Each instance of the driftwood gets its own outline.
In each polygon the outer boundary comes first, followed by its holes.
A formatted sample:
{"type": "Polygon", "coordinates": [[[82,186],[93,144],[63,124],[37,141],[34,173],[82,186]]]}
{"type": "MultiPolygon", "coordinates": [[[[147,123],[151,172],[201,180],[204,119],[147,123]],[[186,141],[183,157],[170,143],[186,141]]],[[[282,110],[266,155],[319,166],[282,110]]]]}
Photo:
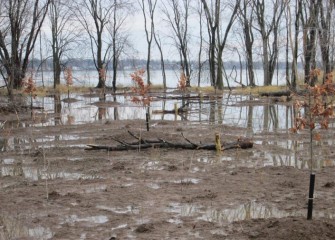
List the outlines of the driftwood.
{"type": "Polygon", "coordinates": [[[223,95],[202,95],[198,94],[196,95],[191,95],[173,96],[155,96],[159,99],[174,100],[182,100],[180,99],[187,100],[201,100],[199,99],[206,100],[211,100],[221,98],[223,98],[223,95]]]}
{"type": "MultiPolygon", "coordinates": [[[[174,148],[194,150],[216,150],[216,144],[211,144],[199,145],[192,142],[189,139],[185,138],[183,134],[182,135],[187,143],[173,143],[162,139],[152,140],[147,140],[138,137],[134,134],[129,131],[127,132],[131,135],[138,140],[134,142],[126,142],[118,139],[112,138],[115,141],[119,143],[119,144],[115,146],[93,145],[87,145],[87,149],[86,147],[85,150],[98,150],[117,151],[134,150],[152,148],[174,148]]],[[[228,143],[221,143],[221,150],[226,150],[239,148],[243,149],[252,148],[254,143],[249,139],[243,138],[239,138],[237,141],[228,143]]]]}
{"type": "Polygon", "coordinates": [[[287,97],[291,95],[291,91],[277,91],[275,92],[264,92],[258,93],[261,95],[259,96],[270,97],[276,97],[287,96],[287,97]]]}

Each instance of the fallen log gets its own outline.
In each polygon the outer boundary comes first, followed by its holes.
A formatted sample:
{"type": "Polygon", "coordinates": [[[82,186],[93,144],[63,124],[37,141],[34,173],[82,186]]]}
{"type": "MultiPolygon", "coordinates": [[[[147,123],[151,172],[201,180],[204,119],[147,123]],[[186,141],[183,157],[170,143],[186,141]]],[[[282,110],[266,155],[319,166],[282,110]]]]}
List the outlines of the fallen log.
{"type": "MultiPolygon", "coordinates": [[[[128,131],[131,136],[138,139],[138,141],[128,143],[114,138],[112,139],[120,144],[114,146],[98,145],[89,144],[85,150],[97,150],[118,151],[135,150],[153,148],[172,148],[177,149],[198,150],[216,150],[216,144],[207,144],[203,145],[203,144],[199,145],[192,142],[183,136],[187,143],[173,143],[162,139],[152,140],[145,140],[141,138],[137,137],[132,133],[128,131]]],[[[227,143],[222,143],[220,148],[224,151],[225,150],[241,148],[242,149],[253,148],[253,143],[250,139],[244,138],[239,138],[238,140],[233,142],[227,143]]]]}
{"type": "Polygon", "coordinates": [[[268,92],[260,92],[259,95],[265,97],[276,97],[287,96],[287,97],[291,95],[291,91],[287,90],[289,91],[284,91],[268,92]]]}

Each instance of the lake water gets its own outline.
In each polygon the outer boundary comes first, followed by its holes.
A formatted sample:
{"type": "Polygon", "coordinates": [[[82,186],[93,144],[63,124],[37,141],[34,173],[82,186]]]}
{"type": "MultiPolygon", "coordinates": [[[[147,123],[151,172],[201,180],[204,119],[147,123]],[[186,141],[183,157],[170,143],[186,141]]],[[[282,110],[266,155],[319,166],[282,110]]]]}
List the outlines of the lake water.
{"type": "MultiPolygon", "coordinates": [[[[292,127],[293,110],[292,106],[280,105],[267,105],[249,106],[241,104],[241,102],[250,100],[248,96],[238,96],[225,93],[222,98],[201,101],[197,100],[192,100],[188,101],[188,110],[185,114],[176,116],[173,114],[162,114],[156,113],[165,110],[173,110],[176,103],[178,107],[183,106],[183,101],[179,99],[155,99],[158,101],[152,101],[150,105],[150,115],[152,120],[178,120],[187,121],[194,124],[223,124],[231,126],[252,129],[253,132],[272,131],[278,130],[285,131],[292,127]]],[[[71,94],[71,98],[75,98],[79,101],[69,104],[62,102],[60,103],[59,112],[63,124],[69,121],[69,115],[73,124],[79,124],[90,123],[95,121],[113,119],[121,120],[138,119],[145,119],[145,108],[139,106],[131,102],[130,96],[117,95],[115,99],[118,105],[101,107],[98,107],[99,97],[89,97],[75,94],[71,94]]],[[[43,98],[37,98],[33,101],[35,106],[44,108],[44,112],[53,113],[55,108],[55,102],[53,97],[45,97],[43,98]]],[[[114,97],[107,94],[106,102],[114,102],[114,97]]],[[[49,125],[53,125],[54,119],[50,119],[49,125]]],[[[61,99],[67,98],[67,95],[62,95],[61,99]]],[[[174,95],[167,96],[173,97],[174,95]]]]}
{"type": "MultiPolygon", "coordinates": [[[[73,71],[74,85],[79,86],[95,87],[98,82],[98,75],[96,71],[73,71]]],[[[229,84],[232,87],[240,86],[240,84],[234,81],[240,82],[241,75],[242,77],[242,84],[248,85],[246,73],[243,69],[242,73],[230,70],[227,70],[227,73],[229,84]]],[[[47,71],[42,73],[38,72],[34,74],[34,79],[38,86],[42,86],[44,82],[44,86],[53,86],[53,71],[47,71]]],[[[130,74],[134,72],[130,70],[118,71],[117,86],[131,86],[132,84],[130,74]]],[[[176,88],[178,84],[180,73],[179,71],[169,70],[166,71],[167,83],[167,88],[176,88]]],[[[160,70],[152,70],[151,73],[151,80],[152,84],[157,85],[163,85],[162,74],[160,70]]],[[[278,73],[276,71],[273,81],[273,85],[285,85],[285,70],[279,70],[278,73]]],[[[256,86],[257,85],[261,86],[264,83],[263,76],[263,71],[259,69],[255,71],[256,86]]],[[[210,86],[209,71],[203,71],[200,86],[210,86]]],[[[197,73],[193,73],[191,80],[191,86],[198,86],[197,80],[197,73]]],[[[112,72],[108,72],[106,82],[107,86],[112,86],[112,72]]],[[[66,84],[62,73],[61,80],[62,84],[66,84]]],[[[1,87],[4,85],[4,81],[1,78],[0,83],[1,87]]],[[[227,87],[227,80],[224,80],[224,86],[227,87]]]]}

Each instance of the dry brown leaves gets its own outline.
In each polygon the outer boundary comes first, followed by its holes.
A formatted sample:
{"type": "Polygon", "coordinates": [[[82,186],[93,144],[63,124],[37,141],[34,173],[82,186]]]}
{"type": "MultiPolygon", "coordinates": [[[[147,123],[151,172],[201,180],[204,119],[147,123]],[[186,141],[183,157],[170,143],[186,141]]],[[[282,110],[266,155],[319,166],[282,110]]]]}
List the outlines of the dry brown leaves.
{"type": "Polygon", "coordinates": [[[131,99],[131,101],[137,104],[140,104],[144,106],[149,106],[152,99],[148,94],[150,89],[150,85],[145,84],[143,78],[145,71],[146,70],[140,69],[130,75],[134,85],[131,89],[133,93],[137,94],[139,96],[133,96],[131,99]]]}
{"type": "MultiPolygon", "coordinates": [[[[295,101],[295,107],[298,112],[296,117],[294,127],[290,129],[294,133],[304,129],[307,127],[313,131],[318,123],[321,129],[328,129],[329,119],[331,117],[334,115],[333,102],[333,97],[335,92],[335,88],[333,82],[333,74],[327,74],[324,84],[312,86],[307,86],[308,91],[307,95],[304,96],[305,100],[301,102],[302,101],[295,101]],[[304,115],[301,113],[304,109],[304,115]]],[[[319,76],[321,70],[313,70],[310,74],[311,77],[319,76]]],[[[318,133],[314,133],[314,140],[320,141],[322,136],[318,133]]]]}

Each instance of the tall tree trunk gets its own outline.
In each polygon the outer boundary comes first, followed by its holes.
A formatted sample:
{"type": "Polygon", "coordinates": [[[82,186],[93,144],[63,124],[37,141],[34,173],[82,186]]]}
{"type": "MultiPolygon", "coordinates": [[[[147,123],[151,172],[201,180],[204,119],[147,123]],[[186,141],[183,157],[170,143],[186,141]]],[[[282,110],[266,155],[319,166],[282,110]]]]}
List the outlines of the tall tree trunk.
{"type": "Polygon", "coordinates": [[[97,88],[105,88],[105,79],[103,75],[102,77],[101,70],[105,68],[105,64],[104,60],[102,56],[102,32],[100,31],[98,31],[97,36],[97,63],[96,68],[98,75],[98,83],[96,87],[97,88]]]}
{"type": "Polygon", "coordinates": [[[224,85],[223,82],[223,62],[222,57],[223,53],[223,49],[221,46],[218,48],[217,61],[217,74],[216,87],[221,90],[222,90],[224,85]]]}
{"type": "Polygon", "coordinates": [[[218,61],[217,72],[217,85],[218,89],[222,90],[223,88],[223,77],[222,70],[224,66],[223,65],[223,58],[222,60],[223,54],[224,48],[225,48],[229,32],[236,18],[237,12],[239,8],[240,2],[240,0],[236,1],[235,0],[233,11],[230,17],[230,19],[224,32],[224,35],[222,39],[221,38],[221,33],[220,27],[217,32],[218,47],[217,63],[218,61]]]}
{"type": "Polygon", "coordinates": [[[163,52],[162,46],[160,40],[161,39],[158,39],[157,35],[154,31],[154,38],[160,54],[161,72],[162,70],[163,86],[165,90],[167,88],[166,81],[166,77],[165,64],[163,52]]]}
{"type": "Polygon", "coordinates": [[[155,29],[154,28],[154,15],[157,2],[157,0],[138,0],[141,8],[144,19],[144,23],[146,38],[148,46],[147,47],[147,61],[146,65],[147,77],[147,84],[151,86],[150,72],[151,52],[151,47],[155,29]],[[147,4],[148,10],[146,10],[146,6],[145,1],[147,4]],[[147,17],[147,14],[149,14],[149,17],[147,17]],[[147,23],[148,21],[149,19],[149,23],[147,23]]]}
{"type": "Polygon", "coordinates": [[[271,2],[272,6],[272,15],[269,15],[266,10],[269,7],[265,5],[270,3],[263,0],[253,0],[255,5],[255,11],[258,24],[258,31],[260,32],[262,39],[263,58],[264,84],[266,86],[272,84],[272,80],[278,59],[278,51],[279,53],[278,44],[279,24],[283,13],[285,9],[288,2],[287,1],[275,0],[271,2]]]}
{"type": "Polygon", "coordinates": [[[293,52],[292,61],[292,69],[291,86],[293,90],[296,90],[298,78],[298,66],[297,62],[298,58],[298,42],[300,23],[299,25],[299,20],[301,16],[302,6],[302,0],[296,0],[295,13],[295,25],[294,42],[294,46],[292,52],[293,52]]]}
{"type": "Polygon", "coordinates": [[[243,0],[242,2],[242,6],[239,7],[239,11],[238,14],[242,28],[243,31],[244,43],[246,57],[246,61],[247,77],[249,80],[249,86],[253,87],[256,85],[255,82],[254,72],[253,59],[253,45],[254,41],[253,32],[252,26],[253,28],[253,7],[252,3],[248,0],[243,0]]]}
{"type": "Polygon", "coordinates": [[[212,86],[217,87],[216,77],[215,58],[215,51],[216,43],[215,39],[216,27],[211,27],[211,31],[210,44],[209,60],[210,70],[211,82],[212,86]]]}
{"type": "Polygon", "coordinates": [[[320,24],[318,29],[319,31],[319,37],[321,53],[322,60],[323,66],[323,84],[325,81],[327,76],[331,71],[332,68],[330,62],[330,29],[332,18],[332,12],[334,9],[334,1],[330,1],[327,3],[325,3],[327,8],[326,9],[324,14],[323,4],[323,0],[318,0],[317,5],[320,17],[319,24],[320,24]]]}
{"type": "Polygon", "coordinates": [[[272,82],[270,78],[269,65],[268,47],[268,39],[264,37],[263,38],[263,46],[262,44],[263,50],[263,71],[264,85],[266,86],[271,85],[271,81],[272,82]]]}
{"type": "Polygon", "coordinates": [[[220,7],[220,0],[215,0],[215,8],[213,14],[209,8],[206,0],[201,0],[204,10],[206,17],[208,34],[209,38],[209,51],[208,55],[209,61],[210,77],[211,85],[215,87],[216,89],[216,69],[215,64],[216,66],[215,60],[216,60],[215,56],[216,46],[216,32],[219,24],[220,12],[221,8],[220,7]]]}
{"type": "Polygon", "coordinates": [[[310,2],[309,11],[309,17],[305,27],[304,25],[304,56],[305,64],[304,69],[305,79],[305,83],[314,86],[316,82],[317,78],[310,75],[311,70],[314,70],[316,67],[316,47],[317,31],[316,33],[317,25],[317,19],[319,14],[317,5],[316,4],[315,0],[311,0],[310,2]]]}

